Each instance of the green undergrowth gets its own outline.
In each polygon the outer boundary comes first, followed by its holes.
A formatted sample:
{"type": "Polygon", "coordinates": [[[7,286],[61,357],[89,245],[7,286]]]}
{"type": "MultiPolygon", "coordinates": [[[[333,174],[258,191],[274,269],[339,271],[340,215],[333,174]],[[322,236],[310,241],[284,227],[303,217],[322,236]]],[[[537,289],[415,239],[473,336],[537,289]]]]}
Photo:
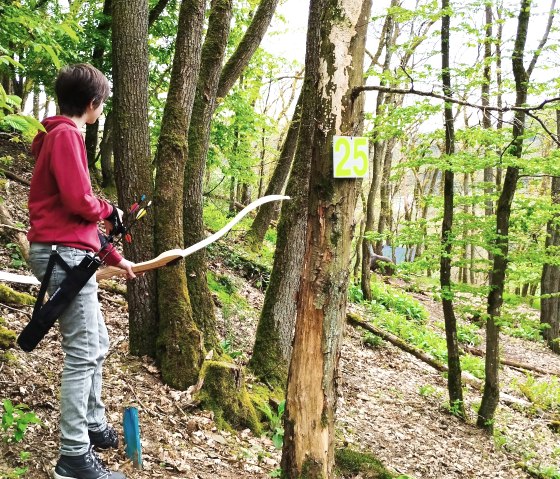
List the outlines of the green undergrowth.
{"type": "Polygon", "coordinates": [[[271,389],[261,383],[256,383],[249,386],[249,393],[252,401],[257,411],[260,420],[266,430],[266,434],[270,437],[274,445],[278,449],[282,448],[284,435],[283,422],[283,418],[285,407],[284,391],[280,388],[271,389]]]}
{"type": "Polygon", "coordinates": [[[15,479],[27,476],[28,469],[27,464],[31,457],[31,453],[25,451],[21,444],[29,426],[33,424],[40,425],[42,424],[37,415],[24,404],[13,404],[11,400],[7,399],[3,399],[0,411],[1,415],[0,428],[0,441],[7,444],[11,451],[10,457],[5,457],[7,463],[0,461],[0,478],[5,479],[15,479]]]}
{"type": "MultiPolygon", "coordinates": [[[[276,231],[270,227],[267,233],[262,246],[255,252],[245,247],[243,240],[244,234],[249,230],[254,218],[253,216],[247,215],[229,232],[225,238],[230,248],[230,256],[223,259],[230,260],[235,263],[240,262],[249,262],[261,267],[265,267],[269,272],[272,267],[274,255],[274,249],[276,242],[276,231]],[[234,249],[230,247],[234,244],[234,249]]],[[[229,222],[234,217],[228,212],[229,206],[224,202],[208,201],[204,207],[203,216],[205,227],[209,230],[215,232],[219,230],[229,222]]]]}
{"type": "Polygon", "coordinates": [[[335,454],[335,458],[336,470],[338,477],[347,478],[359,477],[365,479],[413,479],[405,475],[398,475],[394,474],[387,469],[380,460],[368,452],[358,451],[349,447],[336,449],[335,454]]]}
{"type": "MultiPolygon", "coordinates": [[[[358,286],[352,285],[349,290],[350,300],[362,304],[368,311],[367,319],[374,325],[393,334],[403,340],[428,354],[442,363],[447,363],[447,348],[444,328],[441,323],[437,324],[435,329],[426,325],[428,313],[420,302],[408,295],[390,286],[373,281],[372,286],[373,301],[364,301],[358,286]]],[[[461,365],[462,369],[481,379],[484,377],[484,359],[464,353],[461,357],[461,365]]],[[[480,339],[472,325],[461,323],[458,327],[458,335],[465,343],[478,344],[480,339]]],[[[371,347],[379,346],[379,341],[374,339],[370,335],[364,334],[363,342],[371,347]]]]}
{"type": "Polygon", "coordinates": [[[554,376],[547,378],[537,379],[528,372],[523,380],[514,380],[512,385],[523,393],[528,400],[532,403],[537,410],[546,410],[556,412],[560,412],[560,380],[554,376]]]}

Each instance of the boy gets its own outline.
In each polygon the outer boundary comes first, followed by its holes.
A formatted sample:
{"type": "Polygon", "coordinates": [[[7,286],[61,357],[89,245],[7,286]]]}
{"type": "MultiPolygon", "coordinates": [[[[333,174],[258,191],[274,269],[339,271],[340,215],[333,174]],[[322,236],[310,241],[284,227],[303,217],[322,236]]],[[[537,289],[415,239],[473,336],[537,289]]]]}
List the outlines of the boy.
{"type": "MultiPolygon", "coordinates": [[[[114,206],[94,196],[89,175],[85,145],[81,131],[84,126],[95,122],[102,113],[103,105],[110,93],[109,82],[100,71],[87,63],[63,67],[56,78],[55,88],[60,114],[42,121],[47,133],[39,132],[33,141],[32,152],[36,160],[32,178],[29,199],[30,229],[28,233],[30,244],[30,265],[35,275],[42,281],[53,245],[70,268],[78,265],[88,252],[97,252],[102,247],[97,227],[97,221],[104,220],[107,233],[116,225],[119,212],[114,206]]],[[[126,479],[122,473],[108,471],[93,450],[93,447],[108,448],[119,446],[116,431],[107,424],[104,405],[101,398],[102,365],[109,346],[107,330],[99,306],[97,295],[97,284],[94,275],[58,319],[62,339],[62,348],[65,353],[60,392],[60,421],[61,441],[60,456],[54,471],[54,479],[126,479]]],[[[100,255],[106,263],[125,269],[128,279],[134,278],[132,263],[121,257],[112,245],[107,244],[100,255]]],[[[53,270],[48,290],[51,295],[65,277],[65,272],[57,265],[53,270]]]]}

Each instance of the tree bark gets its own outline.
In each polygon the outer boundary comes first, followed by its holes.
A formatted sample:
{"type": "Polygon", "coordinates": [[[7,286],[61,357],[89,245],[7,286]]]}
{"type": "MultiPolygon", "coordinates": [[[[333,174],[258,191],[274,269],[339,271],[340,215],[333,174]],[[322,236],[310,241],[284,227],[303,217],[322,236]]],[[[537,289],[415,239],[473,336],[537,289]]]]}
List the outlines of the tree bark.
{"type": "MultiPolygon", "coordinates": [[[[502,189],[497,203],[496,216],[495,250],[500,251],[494,257],[492,270],[490,274],[490,291],[488,296],[486,334],[485,382],[484,391],[480,408],[478,412],[477,425],[489,431],[493,431],[493,422],[495,411],[499,401],[499,330],[498,319],[501,313],[509,247],[508,238],[511,207],[516,189],[519,176],[519,167],[514,165],[507,168],[502,189]]],[[[530,69],[526,70],[523,61],[528,27],[531,11],[531,0],[522,0],[518,21],[517,33],[512,58],[513,71],[516,85],[516,106],[520,106],[526,103],[530,69]]],[[[525,112],[521,110],[516,110],[513,125],[513,138],[509,153],[514,157],[521,158],[523,145],[523,136],[525,129],[525,112]]]]}
{"type": "MultiPolygon", "coordinates": [[[[546,262],[543,266],[543,270],[541,280],[541,301],[540,322],[547,327],[543,331],[543,336],[551,350],[560,354],[560,266],[551,262],[546,262]]],[[[547,222],[547,235],[545,245],[546,249],[553,250],[548,254],[553,258],[558,258],[553,249],[560,247],[560,214],[555,214],[553,218],[547,222]]],[[[553,177],[551,187],[551,194],[552,204],[556,206],[560,205],[560,177],[553,177]]],[[[556,110],[557,134],[560,134],[560,110],[556,110]]]]}
{"type": "MultiPolygon", "coordinates": [[[[104,68],[105,44],[104,37],[108,37],[111,25],[112,0],[105,0],[103,7],[102,17],[97,28],[97,35],[92,55],[91,64],[103,72],[107,71],[104,68]]],[[[85,141],[89,169],[94,169],[97,157],[97,149],[99,141],[99,119],[95,123],[86,125],[86,130],[85,141]]]]}
{"type": "MultiPolygon", "coordinates": [[[[219,6],[225,13],[229,9],[227,22],[217,25],[212,35],[207,34],[203,49],[201,71],[193,111],[193,120],[189,129],[189,156],[185,172],[184,221],[185,243],[187,247],[204,238],[204,227],[202,221],[203,196],[202,189],[206,158],[208,150],[211,120],[215,109],[217,99],[225,96],[246,67],[255,50],[259,45],[269,25],[278,0],[262,0],[253,19],[236,50],[222,69],[222,63],[229,33],[229,19],[231,15],[231,0],[216,0],[212,11],[219,6]]],[[[193,310],[195,322],[204,333],[206,347],[214,349],[218,347],[212,298],[206,281],[206,258],[204,250],[187,257],[186,264],[189,292],[192,302],[198,306],[193,310]]]]}
{"type": "Polygon", "coordinates": [[[281,465],[285,477],[291,479],[302,478],[334,478],[334,451],[338,361],[345,317],[356,200],[361,186],[360,181],[334,179],[331,153],[333,134],[349,135],[361,133],[363,98],[352,101],[352,87],[363,82],[363,62],[365,43],[371,0],[329,0],[325,3],[312,0],[309,21],[311,30],[315,22],[322,25],[320,42],[306,52],[319,51],[319,82],[316,89],[315,134],[313,139],[305,253],[297,304],[297,320],[289,373],[285,415],[285,434],[281,465]]]}
{"type": "MultiPolygon", "coordinates": [[[[253,354],[248,366],[258,378],[282,387],[286,386],[287,377],[296,317],[296,300],[299,287],[305,244],[307,202],[309,189],[310,159],[313,153],[313,144],[316,131],[316,89],[318,84],[320,24],[316,18],[310,19],[308,24],[305,72],[301,95],[301,114],[298,139],[291,172],[286,189],[286,195],[292,199],[283,203],[277,233],[277,241],[274,258],[274,263],[257,328],[253,354]]],[[[320,0],[321,7],[315,4],[312,8],[322,8],[327,0],[320,0]]]]}
{"type": "MultiPolygon", "coordinates": [[[[392,166],[393,151],[396,143],[396,138],[391,138],[385,142],[383,165],[381,176],[380,199],[379,217],[378,222],[377,232],[380,237],[387,229],[391,230],[390,226],[393,212],[393,208],[390,199],[390,178],[392,166]]],[[[383,239],[379,238],[375,245],[374,251],[378,255],[382,255],[384,243],[383,239]]]]}
{"type": "Polygon", "coordinates": [[[217,97],[221,98],[225,97],[247,66],[249,62],[262,40],[269,26],[275,11],[278,4],[278,0],[261,0],[253,18],[242,39],[238,46],[222,69],[217,92],[217,97]]]}
{"type": "Polygon", "coordinates": [[[102,188],[115,188],[116,186],[115,182],[113,160],[112,162],[113,154],[113,112],[110,110],[106,117],[103,131],[103,135],[100,146],[100,158],[102,178],[102,188]]]}
{"type": "MultiPolygon", "coordinates": [[[[290,172],[297,144],[300,123],[302,96],[301,92],[288,130],[284,140],[279,159],[264,195],[268,195],[281,194],[284,189],[288,177],[290,172]]],[[[257,249],[262,243],[272,220],[274,218],[277,206],[271,202],[261,206],[247,234],[247,241],[252,249],[257,249]]]]}
{"type": "MultiPolygon", "coordinates": [[[[209,143],[211,121],[216,105],[217,88],[228,39],[233,5],[232,0],[213,0],[208,28],[202,49],[200,70],[193,107],[192,118],[188,132],[188,157],[184,174],[184,204],[183,209],[185,246],[190,246],[205,238],[203,220],[203,183],[206,159],[209,143]]],[[[206,252],[202,250],[186,258],[185,264],[190,298],[194,305],[193,316],[195,322],[204,335],[204,345],[209,350],[218,349],[213,300],[206,280],[206,252]]]]}
{"type": "MultiPolygon", "coordinates": [[[[154,212],[157,235],[155,243],[156,255],[175,248],[183,248],[183,184],[176,178],[183,178],[188,146],[187,138],[201,60],[202,36],[206,6],[206,0],[184,0],[180,8],[175,51],[168,95],[164,110],[155,164],[157,169],[155,183],[154,212]]],[[[204,355],[202,334],[195,324],[187,284],[187,277],[182,263],[157,270],[159,320],[158,355],[164,382],[173,387],[184,390],[197,382],[204,355]]]]}
{"type": "MultiPolygon", "coordinates": [[[[454,182],[454,173],[451,167],[444,171],[444,209],[442,225],[442,251],[440,261],[440,281],[442,292],[442,302],[444,317],[449,370],[448,377],[448,388],[450,404],[458,411],[461,417],[465,416],[461,377],[461,371],[457,335],[457,324],[454,310],[452,284],[451,280],[453,235],[454,182]]],[[[441,38],[442,54],[442,72],[443,88],[445,96],[451,96],[452,92],[451,85],[450,60],[450,17],[448,13],[444,13],[442,20],[441,38]]],[[[454,121],[452,105],[446,101],[444,105],[445,129],[445,154],[450,164],[455,151],[455,140],[454,121]]],[[[442,9],[446,12],[449,8],[449,0],[442,0],[442,9]]]]}
{"type": "MultiPolygon", "coordinates": [[[[375,212],[374,205],[381,177],[382,162],[384,155],[384,146],[385,142],[377,139],[370,145],[370,156],[373,156],[371,179],[368,193],[365,223],[365,232],[373,231],[375,220],[375,212]]],[[[378,51],[380,55],[384,45],[385,49],[385,56],[383,66],[383,72],[389,71],[393,51],[392,44],[392,40],[394,28],[394,19],[393,15],[387,15],[383,28],[384,35],[381,39],[378,51]]],[[[370,282],[371,280],[370,261],[371,261],[369,249],[371,242],[363,238],[362,243],[362,256],[361,287],[364,299],[371,300],[372,298],[370,282]]],[[[386,101],[386,94],[379,91],[376,102],[376,121],[381,114],[383,106],[386,101]]],[[[396,7],[398,3],[396,0],[391,0],[391,7],[396,7]]],[[[381,85],[386,83],[383,79],[381,85]]]]}
{"type": "MultiPolygon", "coordinates": [[[[148,51],[147,24],[148,4],[147,0],[113,0],[113,72],[114,134],[116,139],[114,146],[116,180],[118,185],[119,203],[122,209],[134,203],[142,193],[150,197],[153,193],[152,172],[148,120],[148,51]]],[[[130,348],[132,354],[156,357],[157,322],[156,286],[154,273],[148,273],[129,283],[128,289],[130,348]]],[[[148,215],[135,228],[133,242],[124,244],[124,251],[127,258],[134,262],[139,262],[154,257],[153,215],[148,215]]]]}

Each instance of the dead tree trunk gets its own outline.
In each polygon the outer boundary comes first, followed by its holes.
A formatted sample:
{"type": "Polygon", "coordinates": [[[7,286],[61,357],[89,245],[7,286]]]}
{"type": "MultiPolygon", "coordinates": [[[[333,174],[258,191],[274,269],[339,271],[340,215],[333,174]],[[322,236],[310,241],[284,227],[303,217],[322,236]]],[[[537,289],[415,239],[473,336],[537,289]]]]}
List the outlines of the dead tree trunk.
{"type": "Polygon", "coordinates": [[[334,179],[331,153],[333,135],[359,134],[361,130],[363,100],[359,98],[353,101],[352,88],[363,83],[363,59],[371,0],[317,0],[312,0],[309,19],[310,25],[317,24],[322,25],[320,43],[312,50],[320,53],[319,82],[314,92],[316,96],[315,124],[316,132],[313,142],[305,253],[297,306],[297,318],[293,350],[289,373],[285,417],[285,433],[281,467],[286,478],[293,479],[305,477],[311,479],[334,477],[335,410],[337,397],[337,376],[341,337],[345,320],[355,206],[360,187],[359,181],[334,179]]]}

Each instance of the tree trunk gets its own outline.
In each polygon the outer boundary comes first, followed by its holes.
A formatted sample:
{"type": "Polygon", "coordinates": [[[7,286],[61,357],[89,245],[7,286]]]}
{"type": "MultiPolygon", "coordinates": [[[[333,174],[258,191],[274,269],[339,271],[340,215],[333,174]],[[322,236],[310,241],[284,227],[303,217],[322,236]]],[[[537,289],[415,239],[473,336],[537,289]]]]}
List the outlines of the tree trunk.
{"type": "MultiPolygon", "coordinates": [[[[540,320],[542,325],[546,325],[546,329],[543,330],[543,335],[550,349],[556,353],[560,353],[560,268],[557,264],[545,263],[543,269],[541,280],[541,307],[540,320]]],[[[558,222],[560,215],[556,214],[547,224],[547,234],[545,248],[558,248],[560,245],[560,227],[558,222]]],[[[551,192],[552,204],[556,206],[560,204],[560,177],[556,177],[552,178],[551,192]]],[[[557,126],[557,134],[560,134],[560,110],[556,110],[557,126]]],[[[550,255],[555,257],[553,251],[550,255]]]]}
{"type": "Polygon", "coordinates": [[[261,0],[253,18],[242,39],[236,49],[222,69],[217,92],[217,97],[221,98],[225,97],[247,66],[250,60],[260,44],[269,26],[275,11],[278,4],[278,0],[261,0]]]}
{"type": "MultiPolygon", "coordinates": [[[[495,249],[501,252],[494,257],[492,270],[490,274],[490,291],[488,295],[486,333],[485,384],[481,405],[478,412],[477,425],[493,432],[493,422],[495,411],[499,401],[499,330],[498,319],[501,313],[509,246],[508,242],[509,222],[513,198],[516,190],[519,173],[519,166],[508,166],[504,180],[504,184],[497,203],[496,218],[495,249]]],[[[520,106],[526,102],[529,77],[523,63],[523,58],[530,15],[531,0],[522,0],[518,21],[518,26],[514,49],[512,57],[513,70],[516,86],[516,101],[515,105],[520,106]]],[[[524,111],[517,111],[513,125],[513,138],[510,152],[513,157],[521,158],[522,153],[525,116],[524,111]]]]}
{"type": "MultiPolygon", "coordinates": [[[[188,157],[184,174],[184,232],[185,246],[189,246],[204,239],[205,235],[203,221],[203,182],[207,152],[208,152],[211,120],[216,106],[216,93],[229,33],[233,5],[232,0],[213,0],[208,28],[202,49],[202,57],[191,122],[188,132],[188,157]]],[[[210,351],[218,348],[213,300],[207,283],[206,272],[206,252],[202,250],[186,258],[185,264],[190,298],[195,307],[193,311],[194,321],[203,333],[205,347],[210,351]]]]}
{"type": "MultiPolygon", "coordinates": [[[[222,64],[228,37],[232,5],[231,0],[214,0],[212,11],[221,8],[223,19],[216,17],[216,25],[212,34],[209,26],[203,49],[201,71],[196,94],[188,140],[189,156],[185,170],[184,223],[185,243],[188,247],[204,238],[204,226],[202,221],[203,205],[203,197],[202,186],[209,141],[211,119],[215,109],[217,98],[224,98],[241,74],[259,45],[269,25],[279,0],[262,0],[249,26],[236,50],[223,68],[222,64]]],[[[212,297],[206,279],[206,258],[204,250],[189,256],[186,260],[189,293],[192,301],[197,306],[193,311],[196,324],[204,333],[206,348],[218,348],[212,297]]]]}
{"type": "MultiPolygon", "coordinates": [[[[374,205],[380,181],[384,147],[384,142],[376,138],[371,144],[369,154],[373,156],[371,179],[370,186],[368,192],[365,225],[365,232],[373,231],[375,218],[375,214],[374,205]]],[[[378,51],[380,55],[384,45],[385,51],[385,56],[383,66],[383,72],[389,71],[393,51],[392,42],[394,27],[394,19],[393,15],[387,15],[383,28],[384,36],[380,39],[380,43],[378,51]]],[[[369,249],[371,242],[363,238],[362,243],[362,256],[361,289],[365,300],[371,300],[372,298],[370,283],[371,279],[370,262],[371,261],[369,249]]],[[[376,120],[382,112],[383,105],[386,103],[386,95],[379,91],[376,102],[376,120]]],[[[391,7],[396,7],[398,3],[396,0],[391,0],[391,7]]],[[[386,83],[385,79],[380,81],[382,85],[386,83]]]]}
{"type": "MultiPolygon", "coordinates": [[[[284,140],[279,159],[264,195],[281,194],[284,189],[292,164],[297,143],[300,121],[302,97],[304,95],[300,94],[288,131],[284,140]]],[[[257,249],[262,243],[269,226],[275,214],[277,205],[272,202],[264,204],[260,207],[247,235],[247,241],[252,249],[257,249]]]]}
{"type": "MultiPolygon", "coordinates": [[[[156,256],[171,249],[184,247],[182,222],[183,194],[183,184],[176,179],[184,177],[185,163],[187,156],[187,139],[201,59],[202,34],[207,0],[184,0],[180,7],[175,51],[168,95],[163,115],[156,159],[157,172],[155,181],[154,212],[157,234],[155,244],[156,256]]],[[[173,387],[183,390],[196,383],[204,355],[202,334],[194,322],[184,265],[178,264],[157,270],[159,322],[158,355],[164,382],[173,387]]]]}
{"type": "Polygon", "coordinates": [[[100,146],[100,158],[102,178],[102,188],[115,188],[114,168],[112,159],[113,157],[113,113],[111,110],[106,117],[103,131],[103,135],[100,146]]]}
{"type": "MultiPolygon", "coordinates": [[[[484,54],[484,63],[481,102],[483,106],[490,106],[490,101],[491,68],[492,56],[492,24],[493,20],[492,9],[492,5],[488,2],[485,7],[485,31],[484,54]]],[[[494,214],[494,206],[492,196],[494,189],[494,175],[492,166],[485,166],[483,180],[485,184],[485,214],[488,218],[494,214]]],[[[483,128],[487,130],[491,129],[492,125],[490,112],[486,110],[482,110],[483,120],[483,128]]],[[[489,249],[487,253],[489,261],[493,261],[493,254],[489,249]]]]}
{"type": "MultiPolygon", "coordinates": [[[[393,212],[392,205],[390,201],[390,178],[392,166],[392,160],[394,147],[396,142],[396,138],[391,138],[385,142],[383,165],[381,178],[379,218],[377,232],[381,237],[386,229],[391,230],[390,226],[393,212]]],[[[376,254],[381,255],[383,254],[384,241],[380,238],[376,243],[374,250],[376,254]]]]}
{"type": "Polygon", "coordinates": [[[340,346],[345,317],[356,200],[360,189],[360,181],[333,179],[332,150],[333,135],[359,134],[361,130],[363,98],[352,101],[352,87],[363,84],[363,59],[371,0],[328,0],[324,5],[322,0],[311,0],[309,21],[311,31],[316,21],[322,26],[320,45],[308,45],[306,61],[311,52],[320,52],[319,82],[315,91],[316,99],[315,120],[316,132],[313,141],[307,222],[308,227],[302,275],[297,304],[297,319],[293,350],[289,373],[285,417],[285,434],[281,466],[286,478],[334,478],[335,415],[337,396],[337,377],[340,346]]]}
{"type": "MultiPolygon", "coordinates": [[[[125,209],[136,201],[141,194],[151,197],[153,193],[152,171],[148,121],[148,55],[147,26],[148,4],[147,0],[114,0],[113,5],[113,73],[114,133],[116,140],[114,146],[116,180],[118,185],[120,206],[125,209]]],[[[127,291],[129,314],[130,350],[132,354],[156,357],[157,318],[156,286],[154,273],[147,273],[129,283],[127,291]]],[[[153,215],[148,215],[135,228],[133,242],[124,244],[125,256],[132,261],[137,262],[154,257],[153,215]]]]}
{"type": "MultiPolygon", "coordinates": [[[[109,36],[109,31],[111,27],[112,0],[105,0],[103,7],[102,17],[97,28],[97,35],[94,41],[94,47],[91,64],[103,72],[107,71],[103,67],[105,52],[105,37],[109,36]]],[[[99,119],[95,123],[86,125],[86,132],[85,141],[88,163],[88,167],[93,171],[97,156],[97,148],[99,141],[99,119]]]]}
{"type": "MultiPolygon", "coordinates": [[[[272,384],[285,387],[287,378],[296,314],[296,302],[299,286],[304,253],[310,168],[310,159],[313,153],[313,143],[316,130],[316,90],[318,82],[320,24],[315,17],[308,25],[305,75],[301,95],[301,113],[298,140],[292,168],[286,189],[286,195],[292,199],[283,203],[277,233],[277,241],[274,258],[274,263],[257,328],[253,354],[248,366],[257,377],[272,384]]],[[[319,0],[323,6],[326,0],[319,0]]]]}
{"type": "MultiPolygon", "coordinates": [[[[442,303],[444,316],[448,357],[448,388],[450,405],[458,412],[461,417],[465,416],[461,377],[461,370],[457,334],[457,327],[454,309],[452,285],[451,281],[453,234],[454,182],[454,175],[452,167],[444,171],[444,209],[442,225],[442,252],[440,260],[440,280],[442,292],[442,303]]],[[[444,14],[442,18],[441,38],[442,54],[442,75],[444,94],[448,97],[452,96],[450,68],[450,14],[444,14]]],[[[445,128],[445,154],[450,164],[455,153],[455,136],[452,103],[446,102],[444,106],[445,128]]],[[[447,11],[449,7],[449,0],[442,0],[442,10],[447,11]]]]}

